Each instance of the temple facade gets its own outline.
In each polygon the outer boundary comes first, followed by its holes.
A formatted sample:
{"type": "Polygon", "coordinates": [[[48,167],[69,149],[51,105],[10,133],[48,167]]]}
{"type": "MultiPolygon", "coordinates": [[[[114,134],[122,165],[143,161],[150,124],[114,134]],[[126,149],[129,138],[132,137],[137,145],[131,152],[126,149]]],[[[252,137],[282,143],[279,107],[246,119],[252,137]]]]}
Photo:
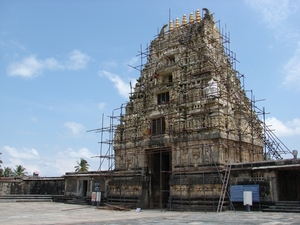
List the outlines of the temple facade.
{"type": "Polygon", "coordinates": [[[297,157],[297,150],[291,152],[259,118],[258,113],[264,114],[264,110],[257,109],[252,98],[252,92],[247,95],[243,85],[243,76],[235,69],[236,58],[229,45],[230,41],[226,32],[222,32],[208,9],[202,9],[190,14],[188,20],[184,14],[181,22],[177,19],[162,27],[158,34],[141,54],[141,65],[134,67],[140,71],[140,76],[131,91],[129,101],[112,112],[110,127],[94,130],[98,132],[109,132],[111,138],[105,141],[101,140],[100,144],[109,143],[109,148],[105,155],[100,155],[100,170],[81,173],[65,173],[65,195],[90,198],[92,192],[101,192],[102,200],[109,204],[125,205],[135,208],[158,208],[166,210],[197,211],[221,211],[229,209],[243,209],[243,192],[252,193],[253,207],[257,210],[277,210],[295,211],[300,205],[300,161],[297,157]],[[103,171],[101,167],[106,159],[108,163],[108,171],[103,171]],[[281,154],[291,154],[292,157],[284,159],[281,154]],[[278,203],[277,209],[271,208],[278,203]]]}
{"type": "Polygon", "coordinates": [[[229,209],[246,209],[243,205],[243,192],[251,193],[253,202],[252,209],[266,211],[300,212],[300,159],[297,159],[297,150],[290,151],[258,117],[257,113],[265,113],[255,106],[252,97],[248,98],[243,86],[243,76],[235,69],[236,58],[229,45],[230,41],[226,32],[222,32],[208,9],[202,9],[190,14],[188,20],[184,14],[181,22],[177,19],[162,27],[159,33],[140,56],[147,61],[137,67],[140,71],[140,76],[132,89],[128,102],[112,113],[110,127],[92,130],[98,132],[109,132],[109,139],[99,143],[110,146],[105,155],[100,154],[100,165],[98,171],[76,172],[68,172],[62,177],[56,178],[36,177],[10,178],[0,177],[0,198],[22,198],[26,195],[49,195],[55,201],[95,205],[104,203],[129,206],[133,208],[158,208],[166,210],[197,211],[221,211],[229,209]],[[291,154],[292,157],[283,159],[282,154],[291,154]],[[104,162],[108,163],[105,172],[102,168],[104,162]]]}
{"type": "Polygon", "coordinates": [[[131,202],[137,202],[142,207],[166,207],[170,205],[174,207],[185,204],[199,206],[204,199],[214,205],[218,202],[223,184],[224,173],[232,163],[246,163],[264,160],[262,127],[258,118],[253,109],[251,101],[247,97],[240,81],[240,75],[235,69],[235,56],[226,45],[228,38],[218,30],[212,14],[207,9],[203,9],[204,16],[200,16],[200,10],[190,14],[188,22],[185,14],[180,25],[178,18],[163,27],[158,35],[151,43],[146,53],[147,61],[142,67],[141,74],[137,81],[129,101],[124,108],[125,112],[121,117],[115,133],[114,142],[115,167],[114,177],[109,183],[108,193],[110,202],[117,202],[121,199],[131,202]]]}

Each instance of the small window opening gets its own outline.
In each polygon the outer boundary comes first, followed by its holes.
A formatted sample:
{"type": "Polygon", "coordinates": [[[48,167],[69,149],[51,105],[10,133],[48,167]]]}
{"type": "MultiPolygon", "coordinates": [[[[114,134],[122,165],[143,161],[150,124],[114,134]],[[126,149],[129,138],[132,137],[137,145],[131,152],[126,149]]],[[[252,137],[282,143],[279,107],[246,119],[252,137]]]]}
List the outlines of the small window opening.
{"type": "Polygon", "coordinates": [[[165,132],[165,120],[162,116],[162,118],[153,119],[152,122],[152,135],[157,135],[166,133],[165,132]]]}
{"type": "Polygon", "coordinates": [[[157,104],[159,105],[164,104],[169,102],[169,92],[165,92],[165,93],[158,94],[157,97],[157,104]]]}

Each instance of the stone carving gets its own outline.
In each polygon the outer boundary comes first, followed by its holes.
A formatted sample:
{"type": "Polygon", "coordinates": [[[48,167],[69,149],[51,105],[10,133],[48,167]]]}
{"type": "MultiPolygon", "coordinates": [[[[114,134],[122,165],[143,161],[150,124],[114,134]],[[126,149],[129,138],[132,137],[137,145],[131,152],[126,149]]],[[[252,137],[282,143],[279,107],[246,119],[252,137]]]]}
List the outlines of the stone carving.
{"type": "Polygon", "coordinates": [[[165,189],[173,192],[172,197],[176,198],[179,193],[185,198],[196,196],[200,199],[206,194],[216,199],[221,187],[220,179],[215,177],[218,172],[212,168],[215,164],[222,168],[228,158],[232,158],[233,161],[250,162],[254,159],[263,160],[262,141],[262,136],[259,119],[254,115],[251,119],[246,118],[254,114],[251,110],[251,104],[244,92],[229,59],[224,52],[218,29],[213,22],[213,15],[205,8],[204,19],[197,18],[188,24],[186,20],[180,27],[176,21],[176,26],[172,32],[166,33],[167,24],[162,27],[158,36],[151,43],[147,51],[147,61],[141,72],[141,76],[137,81],[134,91],[126,107],[126,112],[122,120],[125,126],[118,126],[115,135],[115,143],[114,148],[116,156],[116,171],[120,171],[120,174],[129,174],[124,180],[124,188],[127,181],[136,177],[141,177],[145,183],[138,188],[128,184],[128,192],[132,192],[134,199],[140,199],[147,192],[151,200],[157,204],[155,194],[159,193],[160,169],[168,172],[163,172],[165,189]],[[213,171],[208,176],[207,170],[213,171]],[[256,128],[255,132],[251,132],[252,128],[256,128]],[[177,181],[180,176],[181,182],[177,181]],[[254,139],[255,143],[250,141],[254,139]]]}
{"type": "Polygon", "coordinates": [[[165,34],[165,30],[168,25],[166,24],[164,25],[163,26],[161,29],[159,36],[159,38],[164,38],[165,34]]]}
{"type": "Polygon", "coordinates": [[[214,20],[213,16],[207,8],[203,8],[204,12],[205,12],[204,19],[211,20],[209,21],[214,21],[214,20]]]}

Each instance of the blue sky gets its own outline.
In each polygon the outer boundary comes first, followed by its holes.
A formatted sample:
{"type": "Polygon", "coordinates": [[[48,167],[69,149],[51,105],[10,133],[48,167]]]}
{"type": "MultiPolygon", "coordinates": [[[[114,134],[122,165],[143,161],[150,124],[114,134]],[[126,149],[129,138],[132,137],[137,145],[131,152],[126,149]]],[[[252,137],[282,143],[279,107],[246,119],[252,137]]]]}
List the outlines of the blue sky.
{"type": "MultiPolygon", "coordinates": [[[[140,62],[138,51],[147,47],[163,25],[177,18],[181,21],[183,14],[188,15],[198,9],[207,8],[213,13],[216,21],[220,20],[220,25],[230,33],[230,46],[238,58],[237,70],[245,76],[245,90],[252,90],[256,100],[267,99],[256,103],[260,108],[265,107],[267,124],[290,150],[299,149],[300,129],[300,106],[299,102],[300,86],[300,1],[292,0],[247,0],[242,1],[236,0],[220,1],[214,0],[200,1],[154,0],[150,1],[130,0],[93,1],[89,0],[16,1],[2,0],[0,4],[0,131],[0,149],[3,166],[13,168],[21,163],[30,175],[37,170],[41,176],[61,176],[67,171],[73,171],[77,161],[82,157],[89,161],[91,171],[99,168],[99,159],[91,157],[99,155],[100,134],[85,131],[101,127],[103,114],[105,126],[109,126],[109,117],[112,111],[128,100],[130,90],[129,81],[134,82],[139,76],[139,72],[127,65],[137,66],[140,62]]],[[[102,147],[106,152],[107,146],[102,147]]]]}

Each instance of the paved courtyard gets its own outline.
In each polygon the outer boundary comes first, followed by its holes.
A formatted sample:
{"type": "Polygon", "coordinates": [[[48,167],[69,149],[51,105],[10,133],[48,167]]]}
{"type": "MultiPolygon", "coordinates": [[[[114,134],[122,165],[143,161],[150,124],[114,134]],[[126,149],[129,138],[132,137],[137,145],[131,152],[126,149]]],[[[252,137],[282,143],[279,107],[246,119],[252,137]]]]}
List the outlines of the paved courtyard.
{"type": "Polygon", "coordinates": [[[261,224],[268,225],[291,224],[300,224],[300,213],[269,213],[240,211],[236,212],[231,211],[219,213],[211,212],[207,213],[203,212],[162,212],[159,210],[143,210],[139,213],[134,210],[128,211],[114,211],[98,209],[92,206],[73,205],[60,203],[48,202],[7,202],[5,203],[0,203],[0,225],[13,225],[22,224],[26,225],[39,224],[64,224],[87,225],[106,224],[111,225],[119,224],[124,225],[147,224],[173,224],[189,224],[196,225],[203,224],[207,225],[224,224],[250,224],[256,225],[261,224]]]}

